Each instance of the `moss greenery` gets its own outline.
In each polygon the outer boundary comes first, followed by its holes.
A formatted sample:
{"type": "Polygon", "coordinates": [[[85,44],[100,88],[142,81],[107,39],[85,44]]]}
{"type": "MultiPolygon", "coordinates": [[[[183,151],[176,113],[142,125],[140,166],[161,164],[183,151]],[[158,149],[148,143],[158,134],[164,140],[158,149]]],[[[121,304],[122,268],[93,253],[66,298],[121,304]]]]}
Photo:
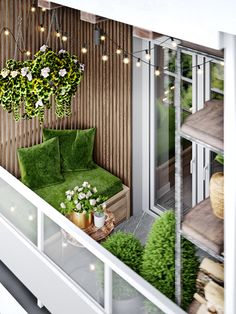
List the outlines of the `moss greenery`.
{"type": "Polygon", "coordinates": [[[78,62],[77,57],[62,49],[57,53],[44,44],[35,55],[33,60],[19,61],[10,59],[6,63],[6,67],[1,70],[0,77],[0,104],[7,112],[12,113],[15,120],[22,118],[30,119],[37,116],[41,122],[43,122],[45,109],[51,107],[50,96],[55,95],[56,115],[60,117],[71,115],[71,102],[72,96],[76,93],[78,85],[83,77],[84,65],[78,62]]]}
{"type": "MultiPolygon", "coordinates": [[[[175,214],[171,211],[167,211],[154,223],[151,230],[144,250],[142,266],[140,273],[143,277],[155,287],[172,300],[175,301],[175,214]]],[[[196,278],[199,265],[198,259],[196,256],[196,248],[188,241],[184,239],[182,241],[182,261],[183,265],[182,276],[183,289],[182,306],[185,310],[192,300],[195,289],[196,278]]]]}

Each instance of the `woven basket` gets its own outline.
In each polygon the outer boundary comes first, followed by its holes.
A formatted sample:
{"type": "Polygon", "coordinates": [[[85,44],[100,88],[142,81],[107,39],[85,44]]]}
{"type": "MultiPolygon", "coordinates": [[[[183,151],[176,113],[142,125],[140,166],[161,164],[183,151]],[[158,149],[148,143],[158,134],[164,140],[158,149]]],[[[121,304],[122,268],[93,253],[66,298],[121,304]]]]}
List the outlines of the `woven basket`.
{"type": "Polygon", "coordinates": [[[214,215],[218,217],[219,218],[224,219],[224,175],[222,172],[218,172],[214,174],[213,174],[210,180],[210,196],[211,204],[213,211],[214,215]]]}

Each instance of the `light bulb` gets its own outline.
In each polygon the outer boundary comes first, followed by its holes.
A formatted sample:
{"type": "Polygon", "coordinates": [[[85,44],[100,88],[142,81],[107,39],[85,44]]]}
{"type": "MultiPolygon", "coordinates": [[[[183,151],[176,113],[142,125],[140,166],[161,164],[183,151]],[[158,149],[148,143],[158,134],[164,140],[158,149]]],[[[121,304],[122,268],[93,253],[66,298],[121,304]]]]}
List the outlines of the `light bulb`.
{"type": "Polygon", "coordinates": [[[200,65],[197,66],[198,68],[197,72],[198,70],[198,74],[202,75],[201,74],[203,73],[203,71],[200,66],[200,65]]]}
{"type": "Polygon", "coordinates": [[[141,65],[141,61],[139,57],[138,60],[136,62],[136,67],[140,67],[141,65]]]}
{"type": "Polygon", "coordinates": [[[83,44],[82,49],[81,47],[81,51],[83,54],[87,53],[87,49],[86,44],[83,44]]]}
{"type": "Polygon", "coordinates": [[[171,37],[171,43],[172,47],[176,48],[177,46],[177,44],[173,37],[171,37]]]}
{"type": "Polygon", "coordinates": [[[146,48],[145,53],[146,51],[145,58],[148,62],[151,58],[151,56],[148,50],[146,48]]]}
{"type": "Polygon", "coordinates": [[[29,221],[33,221],[34,218],[33,215],[29,215],[28,218],[29,221]]]}
{"type": "Polygon", "coordinates": [[[164,99],[163,97],[163,102],[167,101],[167,100],[166,96],[164,99]]]}
{"type": "Polygon", "coordinates": [[[100,37],[101,42],[102,41],[105,41],[106,38],[105,33],[102,33],[100,37]]]}
{"type": "Polygon", "coordinates": [[[175,86],[174,85],[170,87],[171,90],[175,89],[175,86]]]}
{"type": "Polygon", "coordinates": [[[42,7],[41,11],[42,9],[42,12],[45,12],[47,9],[44,7],[42,7]]]}
{"type": "Polygon", "coordinates": [[[57,29],[56,33],[56,37],[58,37],[58,39],[61,35],[61,34],[57,29]]]}
{"type": "Polygon", "coordinates": [[[160,76],[160,71],[158,66],[157,66],[154,73],[156,77],[157,76],[160,76]]]}
{"type": "Polygon", "coordinates": [[[15,211],[15,207],[13,206],[11,206],[10,209],[11,212],[14,212],[15,211]]]}
{"type": "Polygon", "coordinates": [[[108,55],[104,52],[102,56],[102,61],[106,62],[108,59],[108,55]]]}
{"type": "Polygon", "coordinates": [[[67,247],[68,246],[66,242],[62,242],[62,247],[67,247]]]}
{"type": "Polygon", "coordinates": [[[220,64],[222,66],[224,66],[224,61],[221,61],[220,64]]]}
{"type": "Polygon", "coordinates": [[[93,271],[96,269],[96,268],[94,264],[90,264],[89,267],[90,270],[93,271]]]}
{"type": "Polygon", "coordinates": [[[167,90],[163,93],[166,95],[170,92],[167,90]]]}
{"type": "Polygon", "coordinates": [[[45,31],[45,29],[43,25],[41,23],[40,27],[40,31],[43,32],[45,31]]]}
{"type": "Polygon", "coordinates": [[[8,29],[9,28],[5,28],[4,33],[7,37],[10,33],[8,29]]]}
{"type": "Polygon", "coordinates": [[[25,52],[27,56],[30,56],[31,54],[32,53],[28,50],[25,52]]]}
{"type": "Polygon", "coordinates": [[[31,11],[33,14],[36,10],[36,7],[34,6],[31,7],[31,11]]]}
{"type": "Polygon", "coordinates": [[[68,40],[66,39],[68,39],[66,35],[63,35],[62,37],[62,41],[64,41],[64,42],[68,40]]]}
{"type": "Polygon", "coordinates": [[[116,52],[119,56],[120,55],[122,51],[120,47],[119,46],[116,50],[116,52]]]}
{"type": "Polygon", "coordinates": [[[124,54],[123,62],[124,64],[128,64],[129,63],[129,59],[127,54],[124,54]]]}

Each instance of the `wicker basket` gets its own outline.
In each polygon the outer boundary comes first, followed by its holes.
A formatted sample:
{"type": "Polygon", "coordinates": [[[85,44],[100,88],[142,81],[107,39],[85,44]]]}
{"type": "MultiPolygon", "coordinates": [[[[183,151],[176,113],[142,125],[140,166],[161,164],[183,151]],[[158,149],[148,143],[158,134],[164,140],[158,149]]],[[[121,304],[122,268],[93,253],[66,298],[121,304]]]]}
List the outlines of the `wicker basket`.
{"type": "Polygon", "coordinates": [[[214,215],[218,217],[219,218],[224,219],[224,175],[222,172],[218,172],[214,174],[213,174],[210,181],[210,196],[211,204],[213,211],[214,215]]]}

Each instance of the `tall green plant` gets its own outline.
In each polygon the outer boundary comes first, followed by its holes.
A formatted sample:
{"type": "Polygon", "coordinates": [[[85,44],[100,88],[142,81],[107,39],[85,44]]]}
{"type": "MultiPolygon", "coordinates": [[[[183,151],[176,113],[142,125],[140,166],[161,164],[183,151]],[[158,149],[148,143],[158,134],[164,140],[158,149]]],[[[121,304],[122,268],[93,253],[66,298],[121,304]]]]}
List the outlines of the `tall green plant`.
{"type": "MultiPolygon", "coordinates": [[[[140,274],[155,287],[168,297],[174,301],[175,299],[175,214],[171,211],[167,211],[154,223],[151,230],[144,250],[142,266],[140,274]]],[[[195,291],[196,277],[199,264],[198,259],[196,256],[196,249],[191,243],[184,239],[182,241],[182,263],[183,267],[182,274],[183,293],[182,306],[185,310],[191,301],[195,291]]]]}

